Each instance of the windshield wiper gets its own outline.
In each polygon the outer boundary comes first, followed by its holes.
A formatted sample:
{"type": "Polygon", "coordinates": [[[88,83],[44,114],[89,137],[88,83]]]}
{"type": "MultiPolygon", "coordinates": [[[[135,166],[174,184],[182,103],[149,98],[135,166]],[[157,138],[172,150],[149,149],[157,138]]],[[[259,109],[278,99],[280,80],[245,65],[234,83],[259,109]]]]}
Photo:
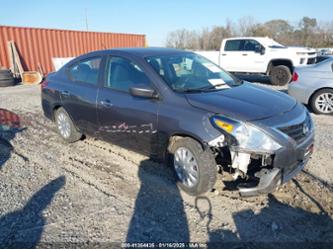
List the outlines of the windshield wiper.
{"type": "Polygon", "coordinates": [[[175,91],[183,93],[189,93],[202,92],[214,90],[220,90],[220,89],[216,87],[228,85],[225,83],[220,83],[220,84],[205,86],[206,87],[194,88],[183,89],[175,90],[175,91]]]}
{"type": "Polygon", "coordinates": [[[184,93],[201,92],[204,90],[200,88],[192,88],[194,89],[188,88],[190,89],[175,89],[176,92],[184,93]]]}
{"type": "Polygon", "coordinates": [[[212,85],[200,88],[202,90],[212,90],[219,89],[216,87],[228,85],[225,83],[218,83],[220,84],[212,85]]]}

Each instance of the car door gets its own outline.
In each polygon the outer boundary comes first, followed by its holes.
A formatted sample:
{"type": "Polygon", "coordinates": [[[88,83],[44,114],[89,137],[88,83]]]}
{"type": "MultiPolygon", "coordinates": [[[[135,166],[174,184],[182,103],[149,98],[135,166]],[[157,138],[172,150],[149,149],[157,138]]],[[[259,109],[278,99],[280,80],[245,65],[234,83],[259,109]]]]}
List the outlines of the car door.
{"type": "Polygon", "coordinates": [[[311,76],[309,76],[314,78],[317,77],[318,79],[322,79],[325,83],[327,86],[327,83],[331,83],[328,86],[332,87],[333,75],[333,63],[330,63],[328,60],[328,62],[321,66],[318,66],[311,76]]]}
{"type": "Polygon", "coordinates": [[[241,57],[242,55],[242,63],[241,68],[242,66],[242,71],[247,72],[254,72],[252,73],[260,72],[264,72],[266,71],[265,64],[265,53],[261,53],[263,52],[263,47],[258,41],[251,39],[247,39],[243,41],[241,57]]]}
{"type": "Polygon", "coordinates": [[[239,72],[243,71],[244,67],[243,62],[244,58],[242,48],[243,44],[243,40],[239,39],[234,39],[236,40],[227,40],[225,43],[223,52],[221,54],[220,61],[221,67],[230,72],[239,72]]]}
{"type": "Polygon", "coordinates": [[[104,73],[104,83],[99,92],[97,100],[97,109],[101,135],[107,140],[113,143],[132,150],[148,155],[152,156],[152,152],[157,138],[157,120],[159,100],[132,96],[130,93],[130,87],[143,86],[153,88],[151,82],[143,70],[134,62],[131,59],[118,56],[109,56],[106,61],[104,73]]]}
{"type": "Polygon", "coordinates": [[[100,75],[100,70],[102,59],[103,58],[98,56],[83,59],[68,66],[67,71],[67,80],[62,86],[60,93],[62,105],[71,117],[74,123],[82,132],[90,135],[94,134],[98,127],[96,107],[96,103],[98,88],[98,83],[100,75]]]}

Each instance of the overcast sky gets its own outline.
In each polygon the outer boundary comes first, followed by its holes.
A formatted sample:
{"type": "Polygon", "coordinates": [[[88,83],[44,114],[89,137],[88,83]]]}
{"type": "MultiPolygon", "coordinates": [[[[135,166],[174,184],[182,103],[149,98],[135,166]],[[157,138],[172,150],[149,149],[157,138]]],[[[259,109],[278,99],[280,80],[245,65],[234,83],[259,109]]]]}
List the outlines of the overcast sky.
{"type": "Polygon", "coordinates": [[[149,46],[163,46],[168,32],[181,28],[194,29],[199,29],[216,25],[224,25],[227,19],[235,22],[240,18],[246,16],[253,16],[256,21],[263,22],[268,20],[280,18],[288,20],[294,25],[304,16],[314,17],[322,21],[333,21],[333,0],[242,0],[225,1],[221,0],[132,0],[56,0],[52,1],[44,0],[0,0],[0,25],[41,27],[65,29],[86,30],[85,11],[86,9],[88,20],[88,27],[90,31],[120,32],[146,34],[149,46]]]}

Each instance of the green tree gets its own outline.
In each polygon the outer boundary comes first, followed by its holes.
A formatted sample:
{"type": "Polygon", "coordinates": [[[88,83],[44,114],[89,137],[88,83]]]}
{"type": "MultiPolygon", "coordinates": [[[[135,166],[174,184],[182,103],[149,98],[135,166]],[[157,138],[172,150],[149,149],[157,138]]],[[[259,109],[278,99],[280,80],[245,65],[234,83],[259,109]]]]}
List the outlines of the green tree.
{"type": "Polygon", "coordinates": [[[305,46],[313,46],[316,38],[315,39],[315,34],[314,34],[317,27],[317,22],[316,18],[304,17],[303,17],[299,24],[300,30],[302,33],[302,38],[305,46]]]}

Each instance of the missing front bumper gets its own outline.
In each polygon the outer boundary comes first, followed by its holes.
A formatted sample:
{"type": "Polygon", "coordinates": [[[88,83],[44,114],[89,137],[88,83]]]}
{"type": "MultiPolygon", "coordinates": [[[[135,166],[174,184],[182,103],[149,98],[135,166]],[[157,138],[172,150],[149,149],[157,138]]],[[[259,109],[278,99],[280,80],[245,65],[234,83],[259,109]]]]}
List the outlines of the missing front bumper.
{"type": "Polygon", "coordinates": [[[262,171],[258,172],[260,176],[260,180],[258,185],[254,187],[248,188],[239,187],[239,192],[242,197],[247,197],[270,193],[275,191],[275,190],[279,185],[284,183],[288,181],[297,175],[304,167],[307,161],[307,160],[297,164],[297,165],[293,170],[286,174],[283,173],[280,169],[276,168],[274,168],[270,170],[264,169],[262,171]]]}
{"type": "Polygon", "coordinates": [[[275,168],[271,170],[266,170],[264,169],[259,172],[260,176],[260,180],[258,185],[257,186],[248,188],[244,187],[239,187],[239,192],[241,196],[246,197],[254,196],[267,193],[273,192],[276,188],[281,182],[281,173],[280,169],[276,168],[275,168]]]}

